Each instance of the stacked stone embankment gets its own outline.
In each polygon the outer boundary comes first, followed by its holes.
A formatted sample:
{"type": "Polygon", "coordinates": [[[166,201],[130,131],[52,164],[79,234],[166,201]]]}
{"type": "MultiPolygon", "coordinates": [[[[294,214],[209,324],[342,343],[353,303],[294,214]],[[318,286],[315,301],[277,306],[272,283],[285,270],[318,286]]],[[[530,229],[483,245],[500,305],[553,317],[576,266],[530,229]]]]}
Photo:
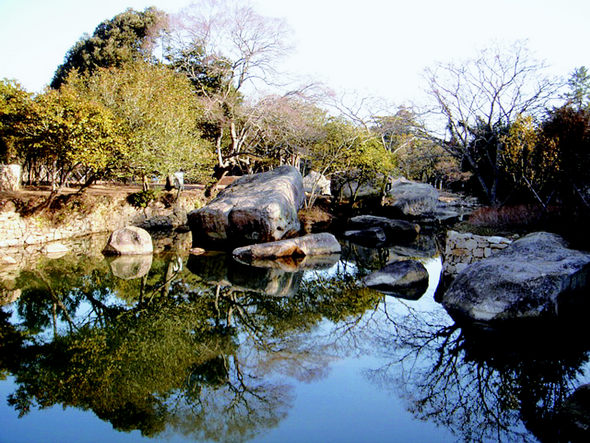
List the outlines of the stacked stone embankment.
{"type": "Polygon", "coordinates": [[[24,217],[16,211],[15,206],[9,201],[0,206],[0,256],[3,248],[32,245],[85,236],[91,234],[113,231],[129,225],[137,226],[148,230],[161,229],[173,229],[186,224],[188,212],[194,209],[199,201],[197,195],[187,194],[182,196],[170,207],[166,207],[162,202],[153,202],[145,208],[135,208],[127,203],[124,196],[113,196],[98,197],[91,210],[72,210],[64,214],[59,221],[51,220],[45,215],[24,217]]]}
{"type": "Polygon", "coordinates": [[[454,275],[464,270],[467,266],[490,256],[495,252],[503,249],[512,243],[511,239],[499,236],[483,236],[470,233],[462,233],[451,230],[447,232],[446,243],[444,258],[444,273],[450,275],[454,275]]]}

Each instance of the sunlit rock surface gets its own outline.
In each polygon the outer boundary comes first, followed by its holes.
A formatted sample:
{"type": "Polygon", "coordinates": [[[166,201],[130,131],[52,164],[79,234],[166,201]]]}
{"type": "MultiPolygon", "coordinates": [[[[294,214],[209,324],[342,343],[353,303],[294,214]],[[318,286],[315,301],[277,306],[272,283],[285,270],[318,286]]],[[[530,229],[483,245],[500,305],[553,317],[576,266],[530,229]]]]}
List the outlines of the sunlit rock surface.
{"type": "Polygon", "coordinates": [[[302,257],[318,255],[328,255],[340,253],[341,247],[334,235],[327,233],[320,233],[316,234],[309,234],[301,237],[273,242],[263,243],[250,245],[234,249],[233,256],[242,261],[249,262],[264,259],[272,259],[280,257],[302,257]]]}
{"type": "Polygon", "coordinates": [[[106,246],[103,251],[104,254],[109,255],[124,255],[147,254],[153,253],[153,245],[151,237],[148,232],[141,228],[130,226],[114,231],[109,238],[106,246]]]}
{"type": "Polygon", "coordinates": [[[305,192],[310,193],[314,193],[320,195],[330,195],[330,181],[323,175],[315,171],[310,171],[303,179],[303,185],[305,192]]]}
{"type": "Polygon", "coordinates": [[[244,176],[237,179],[206,206],[188,214],[188,223],[193,234],[193,246],[228,245],[236,246],[245,244],[275,241],[294,235],[299,231],[300,227],[297,211],[303,204],[305,198],[301,175],[296,168],[289,166],[281,166],[272,171],[244,176]]]}
{"type": "Polygon", "coordinates": [[[493,255],[467,267],[455,279],[442,298],[443,305],[451,314],[458,314],[473,320],[485,321],[548,317],[556,317],[562,309],[569,308],[580,300],[579,293],[588,287],[590,272],[590,254],[584,252],[568,249],[563,239],[555,234],[540,232],[528,235],[514,242],[509,246],[493,255]]]}

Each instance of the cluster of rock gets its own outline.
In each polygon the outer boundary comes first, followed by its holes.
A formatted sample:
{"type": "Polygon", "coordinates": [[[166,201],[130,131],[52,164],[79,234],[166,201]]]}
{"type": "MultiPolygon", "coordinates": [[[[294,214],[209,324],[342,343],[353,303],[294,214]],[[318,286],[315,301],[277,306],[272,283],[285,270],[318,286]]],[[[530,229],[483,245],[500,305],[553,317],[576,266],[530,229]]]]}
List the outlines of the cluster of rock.
{"type": "Polygon", "coordinates": [[[235,259],[259,268],[296,271],[305,266],[316,266],[335,262],[331,258],[324,260],[310,260],[310,257],[330,257],[340,253],[340,245],[334,235],[328,233],[310,234],[299,237],[300,225],[297,212],[303,205],[305,197],[302,176],[296,168],[289,166],[281,166],[271,171],[240,177],[222,191],[206,206],[188,213],[188,221],[193,237],[193,253],[206,253],[201,247],[228,250],[233,250],[232,255],[235,259]]]}
{"type": "Polygon", "coordinates": [[[471,264],[479,261],[484,258],[490,257],[494,253],[505,248],[512,243],[512,240],[501,236],[483,236],[470,233],[462,233],[452,230],[448,230],[446,237],[446,242],[444,256],[444,272],[448,275],[455,275],[465,269],[471,264]]]}
{"type": "Polygon", "coordinates": [[[555,318],[564,311],[575,310],[577,305],[587,303],[585,293],[590,283],[590,253],[569,249],[563,239],[554,233],[538,232],[526,236],[515,241],[504,249],[468,267],[458,274],[442,298],[442,303],[449,313],[459,318],[486,322],[525,319],[555,318]]]}
{"type": "MultiPolygon", "coordinates": [[[[311,234],[295,237],[300,228],[297,212],[303,203],[305,181],[307,186],[320,184],[321,176],[310,174],[304,182],[296,168],[283,166],[272,171],[241,177],[221,192],[207,206],[189,213],[188,219],[193,238],[193,252],[206,253],[204,248],[233,249],[232,256],[238,261],[262,268],[296,271],[305,266],[316,266],[336,262],[333,258],[341,252],[340,244],[334,235],[327,233],[311,234]]],[[[420,231],[420,226],[413,222],[369,215],[362,215],[349,219],[344,237],[356,243],[372,247],[409,243],[415,240],[420,231]]],[[[378,272],[366,277],[364,284],[386,293],[412,299],[420,298],[428,284],[428,273],[420,261],[406,259],[394,260],[378,272]]],[[[414,215],[437,206],[438,194],[428,185],[404,183],[395,187],[398,197],[395,201],[399,206],[400,212],[414,215]],[[412,193],[411,188],[419,189],[419,193],[412,193]]]]}

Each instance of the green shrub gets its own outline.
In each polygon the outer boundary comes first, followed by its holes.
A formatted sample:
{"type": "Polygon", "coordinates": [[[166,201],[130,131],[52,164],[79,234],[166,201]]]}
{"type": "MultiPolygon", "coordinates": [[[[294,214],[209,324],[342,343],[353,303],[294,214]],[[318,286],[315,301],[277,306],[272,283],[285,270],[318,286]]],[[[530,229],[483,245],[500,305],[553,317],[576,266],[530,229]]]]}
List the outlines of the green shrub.
{"type": "Polygon", "coordinates": [[[144,208],[148,206],[150,202],[158,198],[158,192],[155,190],[147,190],[129,194],[127,197],[127,202],[133,206],[137,208],[144,208]]]}

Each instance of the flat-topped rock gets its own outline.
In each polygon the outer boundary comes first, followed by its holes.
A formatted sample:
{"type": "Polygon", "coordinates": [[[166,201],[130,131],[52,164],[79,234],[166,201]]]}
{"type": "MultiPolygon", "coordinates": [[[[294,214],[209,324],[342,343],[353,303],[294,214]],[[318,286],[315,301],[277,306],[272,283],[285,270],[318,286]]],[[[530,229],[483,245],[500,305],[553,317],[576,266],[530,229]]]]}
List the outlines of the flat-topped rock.
{"type": "Polygon", "coordinates": [[[327,233],[319,233],[317,234],[309,234],[301,237],[274,242],[270,242],[245,246],[234,249],[233,256],[237,259],[246,262],[284,257],[300,257],[337,254],[341,252],[341,247],[334,235],[327,233]]]}
{"type": "Polygon", "coordinates": [[[193,235],[193,246],[237,246],[245,244],[268,242],[280,240],[297,234],[300,228],[297,210],[302,207],[305,198],[301,175],[296,168],[289,166],[281,166],[271,171],[239,177],[205,207],[192,211],[188,215],[188,223],[193,235]]]}

